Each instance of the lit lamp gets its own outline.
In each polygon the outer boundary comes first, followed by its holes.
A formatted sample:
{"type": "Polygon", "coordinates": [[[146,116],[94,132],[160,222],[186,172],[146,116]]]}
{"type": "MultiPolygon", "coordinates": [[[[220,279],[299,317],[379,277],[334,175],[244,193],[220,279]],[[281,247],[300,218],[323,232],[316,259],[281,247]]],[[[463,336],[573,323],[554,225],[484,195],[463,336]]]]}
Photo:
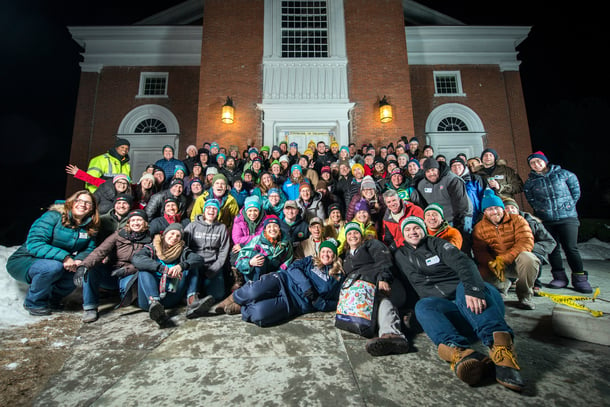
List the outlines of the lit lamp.
{"type": "Polygon", "coordinates": [[[379,105],[380,121],[383,123],[391,122],[393,119],[392,106],[387,100],[385,94],[381,100],[380,99],[379,105]]]}
{"type": "Polygon", "coordinates": [[[221,120],[223,123],[227,123],[230,124],[234,122],[234,108],[232,100],[230,97],[227,97],[225,104],[222,107],[221,120]]]}

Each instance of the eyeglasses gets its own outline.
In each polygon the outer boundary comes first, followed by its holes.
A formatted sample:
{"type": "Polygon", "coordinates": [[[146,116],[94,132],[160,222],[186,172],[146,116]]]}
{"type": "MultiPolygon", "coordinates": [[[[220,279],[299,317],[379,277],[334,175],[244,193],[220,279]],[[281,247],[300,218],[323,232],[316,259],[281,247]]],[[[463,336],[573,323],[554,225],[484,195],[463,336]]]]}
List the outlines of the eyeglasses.
{"type": "Polygon", "coordinates": [[[77,199],[73,202],[76,204],[80,204],[86,207],[92,207],[93,203],[92,202],[81,199],[77,199]]]}

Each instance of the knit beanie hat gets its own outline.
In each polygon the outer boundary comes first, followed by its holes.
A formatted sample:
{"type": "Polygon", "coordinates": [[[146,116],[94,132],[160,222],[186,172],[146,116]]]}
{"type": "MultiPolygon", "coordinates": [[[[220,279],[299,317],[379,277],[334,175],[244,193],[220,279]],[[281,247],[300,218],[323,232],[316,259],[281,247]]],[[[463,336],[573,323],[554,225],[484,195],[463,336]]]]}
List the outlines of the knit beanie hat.
{"type": "Polygon", "coordinates": [[[181,165],[175,165],[174,170],[174,176],[177,172],[177,171],[181,170],[182,171],[186,174],[186,172],[187,172],[185,167],[181,165]]]}
{"type": "Polygon", "coordinates": [[[364,199],[360,199],[356,204],[355,206],[354,213],[356,213],[362,210],[369,212],[369,207],[368,202],[364,199]]]}
{"type": "Polygon", "coordinates": [[[265,151],[268,152],[270,151],[270,147],[268,146],[262,146],[260,150],[261,152],[265,151]]]}
{"type": "Polygon", "coordinates": [[[419,160],[415,159],[416,158],[412,158],[408,161],[407,166],[412,163],[414,163],[418,166],[417,167],[421,169],[421,166],[419,160]]]}
{"type": "Polygon", "coordinates": [[[462,158],[458,157],[455,157],[450,160],[449,165],[451,166],[455,163],[459,163],[466,167],[466,164],[462,158]]]}
{"type": "Polygon", "coordinates": [[[114,176],[112,181],[113,183],[113,184],[120,180],[124,180],[125,181],[129,184],[130,182],[130,178],[126,175],[122,174],[118,174],[114,176]]]}
{"type": "Polygon", "coordinates": [[[146,221],[148,221],[148,217],[145,211],[141,209],[136,209],[131,211],[130,211],[127,216],[127,220],[128,220],[133,217],[138,216],[142,218],[146,221]]]}
{"type": "Polygon", "coordinates": [[[170,182],[170,188],[178,184],[184,186],[184,181],[180,178],[173,178],[170,182]]]}
{"type": "Polygon", "coordinates": [[[293,171],[296,170],[297,170],[302,173],[302,167],[298,164],[293,164],[291,167],[290,171],[291,175],[293,171]]]}
{"type": "Polygon", "coordinates": [[[366,189],[374,189],[376,188],[376,184],[372,176],[368,175],[364,177],[362,182],[361,185],[361,190],[366,189]]]}
{"type": "Polygon", "coordinates": [[[114,147],[117,148],[121,146],[125,145],[129,147],[130,147],[130,143],[128,140],[121,138],[117,138],[115,142],[114,147]]]}
{"type": "Polygon", "coordinates": [[[183,228],[182,225],[178,222],[174,222],[176,223],[172,223],[167,226],[164,231],[163,234],[165,234],[173,230],[175,230],[179,231],[182,236],[183,232],[183,228]]]}
{"type": "Polygon", "coordinates": [[[520,209],[518,204],[513,198],[507,197],[503,197],[502,200],[505,206],[508,205],[510,205],[515,207],[518,209],[520,209]]]}
{"type": "Polygon", "coordinates": [[[131,206],[133,203],[133,199],[132,195],[128,194],[120,194],[115,197],[113,202],[116,203],[120,201],[124,201],[128,203],[131,206]]]}
{"type": "Polygon", "coordinates": [[[228,183],[227,179],[225,175],[221,173],[217,173],[212,179],[212,184],[219,180],[223,180],[226,183],[228,183]]]}
{"type": "Polygon", "coordinates": [[[196,183],[200,184],[203,188],[203,181],[201,179],[197,178],[193,178],[189,183],[189,187],[196,183]]]}
{"type": "Polygon", "coordinates": [[[289,145],[289,147],[293,147],[298,148],[298,143],[294,142],[291,142],[289,145]]]}
{"type": "Polygon", "coordinates": [[[328,214],[332,213],[332,211],[337,210],[341,212],[341,208],[340,208],[339,204],[334,203],[330,205],[328,209],[328,214]]]}
{"type": "Polygon", "coordinates": [[[307,188],[311,190],[311,185],[307,182],[301,182],[299,185],[299,193],[302,189],[307,188]]]}
{"type": "Polygon", "coordinates": [[[210,149],[215,148],[219,148],[219,146],[218,142],[212,142],[210,146],[210,149]]]}
{"type": "Polygon", "coordinates": [[[217,160],[221,158],[226,161],[226,155],[222,153],[218,153],[216,157],[217,160]]]}
{"type": "Polygon", "coordinates": [[[169,203],[173,202],[174,203],[177,205],[179,205],[179,203],[177,199],[173,197],[169,197],[164,200],[164,207],[169,203]]]}
{"type": "Polygon", "coordinates": [[[244,210],[246,211],[251,208],[255,208],[259,210],[261,209],[261,204],[258,196],[253,195],[255,196],[250,196],[245,199],[244,204],[244,210]]]}
{"type": "Polygon", "coordinates": [[[527,157],[528,165],[531,160],[532,159],[537,158],[542,160],[546,163],[548,164],[548,160],[544,153],[542,151],[538,151],[531,154],[527,157]]]}
{"type": "Polygon", "coordinates": [[[423,165],[424,172],[430,169],[435,169],[433,168],[439,169],[440,167],[438,161],[432,158],[428,158],[430,159],[426,159],[423,165]]]}
{"type": "Polygon", "coordinates": [[[174,150],[173,146],[166,144],[168,145],[164,145],[162,148],[162,153],[166,148],[170,148],[173,154],[174,150]]]}
{"type": "Polygon", "coordinates": [[[347,233],[353,230],[357,231],[362,235],[363,233],[359,224],[355,222],[350,222],[345,225],[345,233],[347,236],[347,233]]]}
{"type": "Polygon", "coordinates": [[[324,241],[320,244],[319,248],[320,252],[322,248],[328,248],[332,250],[335,256],[337,255],[338,249],[338,243],[335,239],[331,238],[328,238],[328,239],[324,241]]]}
{"type": "Polygon", "coordinates": [[[445,219],[444,218],[444,212],[442,206],[437,203],[430,203],[424,210],[424,214],[429,211],[435,211],[440,214],[441,218],[445,219]]]}
{"type": "Polygon", "coordinates": [[[482,158],[484,154],[489,152],[490,153],[494,156],[494,161],[497,161],[499,157],[497,151],[491,148],[487,148],[483,150],[480,157],[482,160],[482,158]]]}
{"type": "Polygon", "coordinates": [[[481,202],[481,210],[485,211],[484,210],[490,207],[497,206],[504,208],[504,204],[500,198],[496,195],[494,191],[488,188],[484,191],[484,195],[481,202]]]}
{"type": "Polygon", "coordinates": [[[427,230],[424,220],[422,218],[415,216],[410,216],[403,220],[401,224],[401,231],[404,235],[404,230],[407,225],[411,224],[415,224],[422,228],[422,229],[425,233],[427,230]]]}
{"type": "Polygon", "coordinates": [[[215,167],[209,166],[206,171],[206,176],[210,175],[214,175],[218,174],[218,169],[215,167]]]}
{"type": "Polygon", "coordinates": [[[151,181],[155,182],[155,178],[152,174],[148,173],[144,173],[141,177],[138,183],[141,183],[143,180],[148,179],[153,180],[151,181]]]}
{"type": "Polygon", "coordinates": [[[208,207],[214,207],[218,210],[220,210],[220,204],[218,200],[212,198],[205,201],[204,206],[204,210],[208,207]]]}
{"type": "Polygon", "coordinates": [[[272,195],[273,194],[277,195],[281,197],[281,193],[279,189],[277,188],[270,188],[268,191],[268,196],[272,195]]]}
{"type": "Polygon", "coordinates": [[[409,140],[409,144],[414,143],[418,144],[419,146],[419,142],[417,138],[418,137],[414,137],[409,140]]]}
{"type": "Polygon", "coordinates": [[[267,216],[263,224],[263,228],[265,228],[270,224],[275,224],[279,226],[280,225],[279,218],[275,215],[270,215],[268,216],[267,216]]]}
{"type": "Polygon", "coordinates": [[[281,165],[281,162],[289,162],[289,159],[287,155],[283,155],[281,157],[280,155],[279,161],[281,165]]]}
{"type": "Polygon", "coordinates": [[[364,166],[359,163],[354,163],[351,168],[352,174],[354,174],[354,169],[359,168],[364,174],[364,166]]]}

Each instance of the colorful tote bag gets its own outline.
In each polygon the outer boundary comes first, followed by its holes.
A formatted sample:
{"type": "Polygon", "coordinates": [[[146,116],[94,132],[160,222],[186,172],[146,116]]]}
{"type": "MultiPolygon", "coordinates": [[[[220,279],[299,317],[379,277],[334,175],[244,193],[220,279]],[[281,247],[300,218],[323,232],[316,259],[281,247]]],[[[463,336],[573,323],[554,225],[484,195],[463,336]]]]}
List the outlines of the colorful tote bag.
{"type": "Polygon", "coordinates": [[[368,338],[375,336],[376,330],[376,316],[377,310],[375,298],[376,294],[376,285],[358,277],[352,278],[348,278],[344,283],[340,292],[336,313],[335,322],[335,326],[340,329],[355,333],[368,338]]]}

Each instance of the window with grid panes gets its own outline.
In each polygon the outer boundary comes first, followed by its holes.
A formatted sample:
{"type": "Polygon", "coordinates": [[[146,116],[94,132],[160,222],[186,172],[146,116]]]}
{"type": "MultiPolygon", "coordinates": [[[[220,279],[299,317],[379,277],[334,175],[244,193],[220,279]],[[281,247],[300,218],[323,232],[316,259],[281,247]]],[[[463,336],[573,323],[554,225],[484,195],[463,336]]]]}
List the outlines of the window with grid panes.
{"type": "Polygon", "coordinates": [[[448,132],[457,131],[468,131],[468,127],[461,119],[454,117],[447,117],[442,120],[438,123],[437,131],[444,132],[444,131],[448,132]]]}
{"type": "Polygon", "coordinates": [[[166,97],[167,95],[168,73],[160,73],[142,72],[140,80],[140,87],[138,96],[143,97],[166,97]]]}
{"type": "Polygon", "coordinates": [[[459,71],[434,71],[435,96],[464,96],[462,88],[460,75],[459,71]]]}
{"type": "Polygon", "coordinates": [[[152,118],[150,119],[146,119],[139,123],[136,127],[134,131],[136,133],[167,133],[167,129],[164,123],[157,119],[152,118]]]}
{"type": "Polygon", "coordinates": [[[281,12],[282,58],[324,58],[329,56],[329,50],[327,1],[281,1],[281,12]]]}

